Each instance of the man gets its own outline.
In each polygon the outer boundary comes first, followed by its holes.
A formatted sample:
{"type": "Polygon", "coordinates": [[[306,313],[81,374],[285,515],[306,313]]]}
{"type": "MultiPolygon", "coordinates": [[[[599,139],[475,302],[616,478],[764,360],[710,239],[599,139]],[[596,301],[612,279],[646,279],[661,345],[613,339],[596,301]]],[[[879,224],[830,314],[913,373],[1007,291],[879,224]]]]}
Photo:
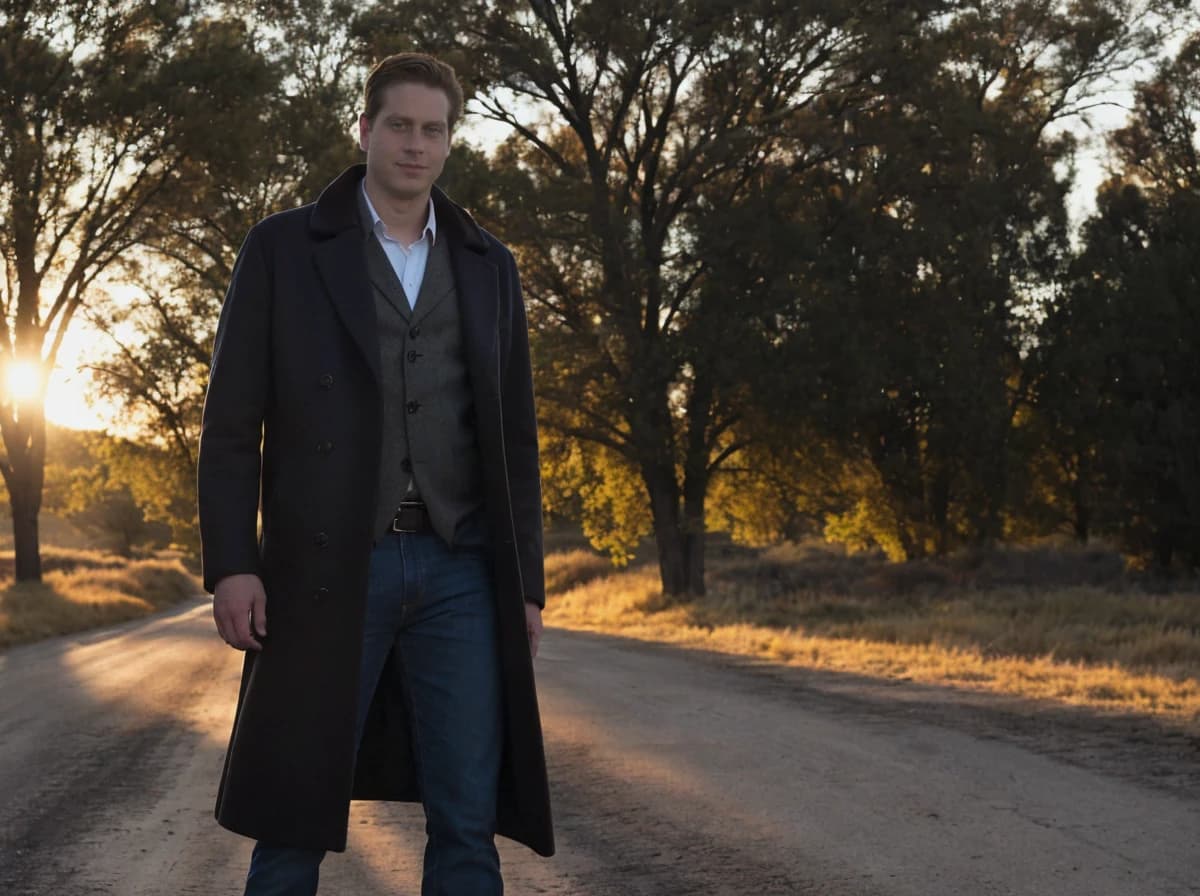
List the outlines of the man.
{"type": "Polygon", "coordinates": [[[245,655],[238,707],[215,810],[221,825],[255,839],[246,894],[313,894],[325,850],[344,851],[350,799],[421,800],[428,823],[421,896],[491,896],[504,891],[493,834],[501,833],[548,857],[554,850],[545,763],[533,672],[544,604],[540,483],[526,319],[513,255],[434,185],[450,151],[450,135],[462,109],[462,91],[450,66],[423,54],[400,54],[380,61],[367,78],[358,135],[367,159],[331,182],[314,204],[269,217],[251,229],[239,254],[218,326],[203,421],[197,478],[205,587],[214,593],[214,615],[220,636],[245,655]]]}

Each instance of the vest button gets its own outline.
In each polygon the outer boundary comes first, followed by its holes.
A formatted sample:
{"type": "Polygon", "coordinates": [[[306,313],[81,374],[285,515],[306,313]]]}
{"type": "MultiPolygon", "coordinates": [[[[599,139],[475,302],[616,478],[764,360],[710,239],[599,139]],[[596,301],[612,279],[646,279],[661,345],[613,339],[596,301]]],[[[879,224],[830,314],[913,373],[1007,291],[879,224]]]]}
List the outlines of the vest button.
{"type": "Polygon", "coordinates": [[[332,374],[326,373],[319,378],[319,384],[322,389],[327,389],[331,388],[334,382],[334,378],[332,374]]]}
{"type": "Polygon", "coordinates": [[[318,442],[316,449],[319,454],[326,455],[330,454],[332,452],[334,445],[332,441],[324,441],[318,442]]]}
{"type": "Polygon", "coordinates": [[[319,547],[324,547],[328,545],[329,541],[329,536],[325,531],[316,532],[313,538],[313,543],[319,547]]]}
{"type": "Polygon", "coordinates": [[[420,327],[414,327],[410,329],[409,334],[410,338],[415,339],[420,335],[420,327]]]}
{"type": "Polygon", "coordinates": [[[411,473],[413,466],[411,459],[408,456],[401,460],[400,466],[402,471],[407,473],[411,473]]]}
{"type": "Polygon", "coordinates": [[[319,587],[314,590],[313,595],[314,600],[322,600],[328,598],[330,595],[330,590],[326,587],[319,587]]]}
{"type": "Polygon", "coordinates": [[[414,414],[418,411],[421,406],[421,402],[414,400],[410,400],[406,405],[407,412],[410,414],[414,414]]]}

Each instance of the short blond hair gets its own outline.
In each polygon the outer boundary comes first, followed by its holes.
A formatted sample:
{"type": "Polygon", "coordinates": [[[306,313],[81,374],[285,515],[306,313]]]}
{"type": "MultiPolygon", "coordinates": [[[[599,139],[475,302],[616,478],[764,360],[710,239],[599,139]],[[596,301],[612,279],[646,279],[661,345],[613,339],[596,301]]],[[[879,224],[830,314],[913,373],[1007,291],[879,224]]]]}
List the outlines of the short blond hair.
{"type": "Polygon", "coordinates": [[[417,83],[443,90],[449,99],[448,128],[452,130],[462,113],[464,98],[462,88],[452,67],[428,54],[412,52],[405,52],[391,55],[377,62],[367,77],[364,90],[364,113],[369,123],[373,123],[383,103],[383,92],[389,86],[402,83],[417,83]]]}

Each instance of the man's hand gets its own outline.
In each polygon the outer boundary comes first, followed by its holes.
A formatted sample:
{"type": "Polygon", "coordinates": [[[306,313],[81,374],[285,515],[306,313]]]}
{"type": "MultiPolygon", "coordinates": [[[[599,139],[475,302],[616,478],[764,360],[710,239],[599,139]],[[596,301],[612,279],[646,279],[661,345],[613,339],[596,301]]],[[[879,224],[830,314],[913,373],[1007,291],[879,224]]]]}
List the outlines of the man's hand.
{"type": "Polygon", "coordinates": [[[537,604],[528,601],[524,603],[525,610],[527,635],[529,640],[532,657],[536,657],[543,626],[541,615],[541,610],[537,604]]]}
{"type": "Polygon", "coordinates": [[[214,593],[213,612],[218,632],[230,646],[240,650],[261,650],[261,642],[255,638],[255,633],[260,638],[266,637],[266,594],[261,580],[256,574],[235,574],[223,578],[217,583],[214,593]]]}

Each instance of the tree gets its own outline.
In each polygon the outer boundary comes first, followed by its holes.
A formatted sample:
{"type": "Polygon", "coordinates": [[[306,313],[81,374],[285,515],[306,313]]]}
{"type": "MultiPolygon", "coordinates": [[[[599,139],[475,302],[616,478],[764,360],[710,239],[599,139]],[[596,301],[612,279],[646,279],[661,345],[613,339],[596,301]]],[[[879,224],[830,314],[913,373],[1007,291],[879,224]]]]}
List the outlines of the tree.
{"type": "Polygon", "coordinates": [[[1200,343],[1200,91],[1200,34],[1195,35],[1139,89],[1130,123],[1111,137],[1120,172],[1100,189],[1097,214],[1085,225],[1084,243],[1063,300],[1048,319],[1040,361],[1037,408],[1063,451],[1066,486],[1082,498],[1076,504],[1094,529],[1116,535],[1132,556],[1166,569],[1175,559],[1192,568],[1200,563],[1200,377],[1195,362],[1195,346],[1200,343]]]}
{"type": "Polygon", "coordinates": [[[241,48],[230,47],[231,55],[213,58],[203,40],[205,22],[190,17],[184,3],[169,1],[147,5],[108,2],[16,0],[0,11],[0,126],[6,138],[0,152],[0,309],[4,316],[0,354],[10,377],[23,368],[37,373],[38,385],[29,396],[0,398],[0,435],[5,447],[0,463],[12,510],[18,581],[41,578],[38,521],[44,478],[46,431],[43,407],[46,375],[55,363],[63,338],[81,310],[100,293],[106,272],[143,237],[150,203],[170,184],[184,160],[187,133],[206,126],[196,111],[221,105],[216,96],[232,82],[211,74],[237,66],[241,48]]]}
{"type": "Polygon", "coordinates": [[[231,87],[208,107],[191,109],[186,153],[173,178],[146,208],[138,247],[122,259],[121,272],[141,295],[93,307],[89,322],[109,337],[113,348],[91,366],[97,393],[122,408],[138,430],[165,448],[175,467],[174,477],[194,483],[200,420],[217,319],[240,243],[251,226],[267,214],[312,200],[317,190],[356,157],[349,133],[355,102],[351,81],[358,82],[353,46],[342,23],[348,19],[346,5],[304,1],[259,10],[250,28],[243,19],[210,21],[196,37],[198,56],[221,68],[196,73],[197,80],[229,79],[231,87]],[[231,58],[239,61],[238,71],[228,70],[231,58]]]}
{"type": "MultiPolygon", "coordinates": [[[[461,64],[483,117],[508,125],[513,136],[493,161],[500,171],[491,207],[480,211],[519,251],[535,337],[539,407],[548,452],[576,455],[575,472],[598,487],[586,505],[602,515],[625,505],[618,483],[638,481],[656,544],[663,590],[674,595],[703,592],[706,501],[711,477],[743,447],[732,435],[755,371],[764,368],[764,336],[750,312],[744,325],[711,276],[712,257],[696,248],[698,222],[753,192],[763,161],[797,144],[799,137],[831,133],[841,105],[863,77],[867,26],[829,4],[797,2],[662,2],[636,3],[471,2],[447,11],[443,3],[401,3],[394,17],[373,16],[370,31],[383,43],[405,33],[461,64]]],[[[790,153],[797,169],[822,157],[824,140],[815,138],[803,151],[790,153]]],[[[881,32],[885,11],[864,3],[861,12],[881,32]]],[[[612,531],[616,522],[640,524],[626,512],[595,528],[612,531]]]]}
{"type": "Polygon", "coordinates": [[[135,548],[175,546],[195,550],[198,546],[193,520],[194,478],[182,483],[175,477],[166,452],[93,430],[80,430],[49,425],[48,430],[43,510],[64,518],[123,556],[131,556],[135,548]]]}
{"type": "Polygon", "coordinates": [[[1055,127],[1087,110],[1111,77],[1151,53],[1156,44],[1147,9],[1120,2],[1067,5],[1048,2],[956,3],[912,33],[902,28],[893,53],[874,81],[875,95],[847,117],[848,151],[808,175],[789,221],[795,247],[786,273],[796,284],[797,299],[787,326],[797,378],[792,407],[842,447],[862,491],[842,512],[832,515],[829,534],[852,541],[867,537],[901,558],[944,552],[964,543],[991,543],[1003,534],[1013,464],[1024,464],[1012,440],[1014,420],[1028,393],[1027,354],[1036,337],[1036,324],[1068,261],[1064,170],[1073,152],[1073,140],[1055,127]]]}
{"type": "MultiPolygon", "coordinates": [[[[89,322],[109,337],[110,349],[90,366],[97,393],[123,410],[125,422],[149,448],[144,452],[134,494],[140,504],[152,500],[151,517],[171,523],[175,543],[191,546],[197,536],[193,494],[200,423],[216,323],[239,245],[251,226],[270,213],[310,202],[330,179],[359,157],[349,129],[361,106],[359,91],[368,60],[360,42],[351,35],[352,8],[335,0],[291,0],[256,9],[251,28],[244,19],[208,21],[204,30],[205,57],[226,65],[240,47],[239,70],[212,71],[208,76],[231,78],[233,87],[209,108],[192,108],[196,123],[189,133],[188,151],[171,182],[148,205],[138,247],[122,258],[119,271],[138,294],[89,308],[89,322]]],[[[464,146],[453,155],[442,181],[452,183],[459,198],[481,196],[488,179],[479,154],[464,146]]]]}

